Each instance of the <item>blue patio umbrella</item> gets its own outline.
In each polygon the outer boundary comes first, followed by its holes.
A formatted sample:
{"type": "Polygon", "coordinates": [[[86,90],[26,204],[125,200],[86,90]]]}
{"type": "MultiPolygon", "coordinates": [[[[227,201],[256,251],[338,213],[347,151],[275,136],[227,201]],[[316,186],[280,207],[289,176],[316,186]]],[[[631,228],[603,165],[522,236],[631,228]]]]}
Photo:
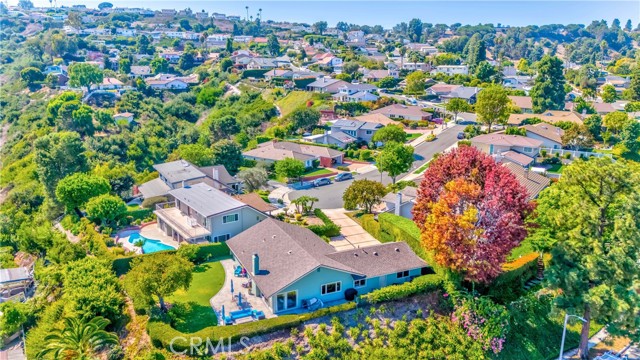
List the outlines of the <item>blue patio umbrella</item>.
{"type": "Polygon", "coordinates": [[[225,321],[225,308],[223,304],[221,307],[221,316],[222,322],[224,325],[225,321]]]}
{"type": "Polygon", "coordinates": [[[238,305],[241,306],[242,304],[242,296],[240,292],[238,295],[238,305]]]}
{"type": "Polygon", "coordinates": [[[232,278],[230,281],[230,291],[233,296],[234,289],[234,286],[232,278]]]}

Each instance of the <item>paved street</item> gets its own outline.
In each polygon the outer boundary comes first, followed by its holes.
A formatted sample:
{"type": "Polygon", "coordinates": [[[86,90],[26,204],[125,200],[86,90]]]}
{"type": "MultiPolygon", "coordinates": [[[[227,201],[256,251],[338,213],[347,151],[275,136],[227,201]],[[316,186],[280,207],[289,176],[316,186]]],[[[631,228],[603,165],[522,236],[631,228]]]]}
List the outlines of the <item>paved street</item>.
{"type": "MultiPolygon", "coordinates": [[[[288,198],[292,200],[305,195],[316,197],[320,200],[316,203],[316,207],[323,209],[333,209],[343,207],[342,195],[353,180],[348,181],[336,182],[330,185],[304,190],[299,190],[293,191],[287,194],[288,198]]],[[[435,141],[423,143],[415,147],[415,161],[409,173],[418,168],[433,157],[435,153],[442,152],[457,142],[457,134],[464,129],[464,125],[454,125],[442,132],[435,141]]],[[[354,175],[354,180],[366,179],[380,181],[385,185],[392,182],[391,178],[386,175],[386,173],[381,175],[376,169],[367,173],[354,175]]],[[[408,174],[402,174],[396,178],[400,179],[408,174]]]]}

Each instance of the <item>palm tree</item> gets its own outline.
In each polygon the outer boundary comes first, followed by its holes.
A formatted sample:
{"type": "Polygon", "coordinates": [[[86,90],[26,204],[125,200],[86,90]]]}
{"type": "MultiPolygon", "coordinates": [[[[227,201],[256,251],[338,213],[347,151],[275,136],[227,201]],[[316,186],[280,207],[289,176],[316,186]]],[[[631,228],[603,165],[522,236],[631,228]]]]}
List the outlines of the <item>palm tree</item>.
{"type": "Polygon", "coordinates": [[[54,359],[91,359],[95,357],[99,350],[108,345],[113,345],[118,343],[118,337],[113,333],[103,330],[111,322],[103,317],[96,317],[86,323],[78,318],[64,318],[65,327],[60,330],[56,330],[51,334],[45,337],[45,348],[39,352],[37,357],[41,358],[48,354],[52,354],[54,359]]]}
{"type": "Polygon", "coordinates": [[[249,7],[247,6],[245,6],[247,16],[246,14],[246,19],[247,21],[249,17],[248,12],[249,7]]]}
{"type": "Polygon", "coordinates": [[[261,22],[262,18],[261,16],[262,14],[262,10],[260,7],[259,10],[259,18],[261,22]]]}

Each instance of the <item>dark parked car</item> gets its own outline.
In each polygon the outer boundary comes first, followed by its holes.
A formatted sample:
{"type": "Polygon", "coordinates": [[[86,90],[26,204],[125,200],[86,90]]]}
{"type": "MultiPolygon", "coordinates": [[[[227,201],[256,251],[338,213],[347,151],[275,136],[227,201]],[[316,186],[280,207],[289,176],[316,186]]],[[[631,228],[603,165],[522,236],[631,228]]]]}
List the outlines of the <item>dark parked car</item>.
{"type": "Polygon", "coordinates": [[[316,179],[313,183],[314,186],[319,187],[317,186],[322,186],[331,184],[331,180],[328,178],[318,178],[320,179],[316,179]]]}
{"type": "Polygon", "coordinates": [[[345,173],[341,173],[336,176],[335,176],[334,180],[337,181],[343,181],[351,179],[353,179],[353,175],[352,174],[348,172],[343,172],[345,173]]]}
{"type": "Polygon", "coordinates": [[[463,132],[459,132],[457,135],[457,139],[465,139],[465,133],[463,132]]]}

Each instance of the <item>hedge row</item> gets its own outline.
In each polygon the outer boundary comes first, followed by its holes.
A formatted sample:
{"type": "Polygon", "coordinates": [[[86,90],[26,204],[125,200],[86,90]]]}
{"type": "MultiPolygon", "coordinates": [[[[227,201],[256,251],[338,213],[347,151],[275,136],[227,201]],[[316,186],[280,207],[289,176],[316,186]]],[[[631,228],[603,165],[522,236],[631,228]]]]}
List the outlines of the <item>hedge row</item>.
{"type": "MultiPolygon", "coordinates": [[[[198,245],[198,251],[194,261],[196,264],[204,262],[211,259],[228,256],[230,255],[230,251],[226,243],[209,243],[211,244],[198,245]]],[[[141,258],[147,256],[153,256],[154,252],[150,254],[144,254],[118,258],[113,261],[112,266],[117,276],[125,275],[130,270],[132,261],[137,258],[141,258]]],[[[177,250],[169,250],[167,251],[163,251],[163,253],[175,253],[177,250]]]]}
{"type": "Polygon", "coordinates": [[[436,274],[431,274],[429,275],[424,275],[416,278],[410,282],[380,288],[362,296],[363,300],[371,304],[373,304],[395,300],[403,299],[414,295],[421,294],[437,290],[442,286],[442,277],[436,274]]]}
{"type": "Polygon", "coordinates": [[[330,237],[340,236],[340,227],[324,214],[321,209],[316,208],[314,211],[315,216],[323,221],[324,225],[311,225],[307,228],[316,234],[316,235],[330,237]]]}
{"type": "MultiPolygon", "coordinates": [[[[365,230],[381,242],[404,241],[411,247],[413,251],[430,265],[436,273],[442,276],[446,276],[447,270],[437,265],[432,254],[423,248],[421,242],[421,238],[419,229],[413,221],[393,214],[386,213],[378,214],[378,222],[374,219],[373,215],[363,215],[357,219],[365,230]]],[[[535,276],[537,272],[537,265],[538,253],[532,253],[522,257],[515,261],[504,264],[503,268],[504,272],[489,286],[485,289],[487,294],[495,298],[506,299],[519,294],[523,291],[523,286],[527,281],[535,276]]]]}
{"type": "Polygon", "coordinates": [[[243,337],[252,337],[280,330],[294,328],[309,320],[316,318],[330,315],[354,309],[356,304],[353,302],[343,304],[321,309],[310,313],[291,315],[285,315],[253,322],[227,326],[211,326],[194,333],[186,334],[172,328],[169,324],[158,321],[150,321],[147,326],[148,332],[154,346],[160,348],[164,348],[169,350],[180,351],[188,350],[190,342],[192,338],[200,338],[204,344],[208,338],[215,346],[220,338],[233,343],[237,342],[243,337]]]}
{"type": "Polygon", "coordinates": [[[263,78],[265,73],[269,71],[270,70],[258,69],[254,69],[252,70],[247,70],[243,71],[242,76],[243,79],[251,77],[258,79],[259,78],[263,78]]]}

